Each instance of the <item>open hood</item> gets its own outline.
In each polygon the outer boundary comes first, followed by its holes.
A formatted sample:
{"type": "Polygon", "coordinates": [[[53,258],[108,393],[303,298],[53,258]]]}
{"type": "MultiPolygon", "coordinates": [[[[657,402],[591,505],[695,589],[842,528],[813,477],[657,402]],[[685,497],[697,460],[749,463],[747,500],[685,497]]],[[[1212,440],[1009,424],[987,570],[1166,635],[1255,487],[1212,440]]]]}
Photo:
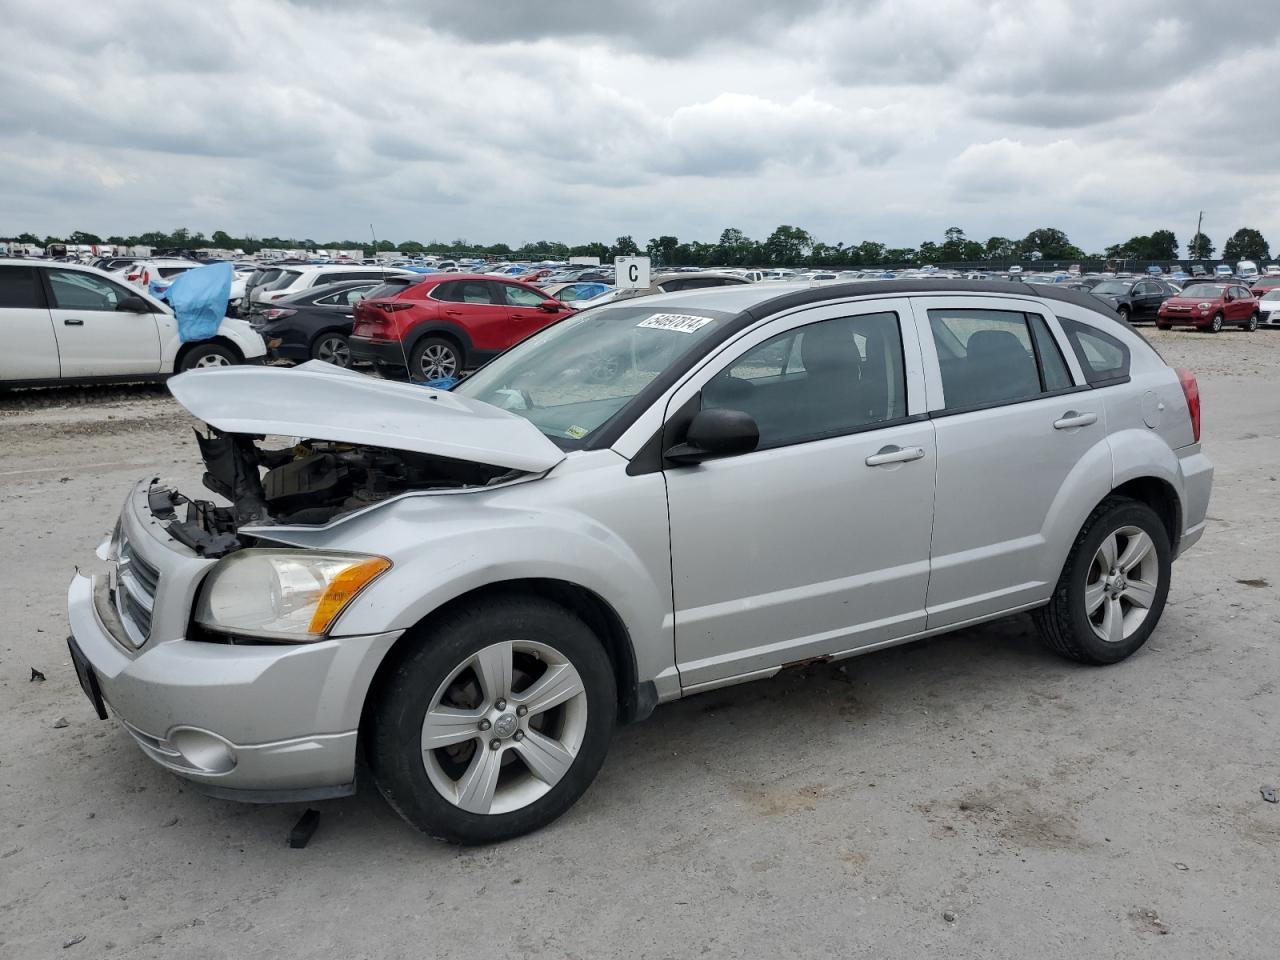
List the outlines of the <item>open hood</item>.
{"type": "Polygon", "coordinates": [[[192,415],[226,433],[288,436],[415,452],[537,473],[546,471],[564,459],[564,452],[526,419],[479,401],[418,385],[382,380],[319,361],[311,361],[291,369],[249,366],[189,371],[168,380],[172,394],[192,415]]]}

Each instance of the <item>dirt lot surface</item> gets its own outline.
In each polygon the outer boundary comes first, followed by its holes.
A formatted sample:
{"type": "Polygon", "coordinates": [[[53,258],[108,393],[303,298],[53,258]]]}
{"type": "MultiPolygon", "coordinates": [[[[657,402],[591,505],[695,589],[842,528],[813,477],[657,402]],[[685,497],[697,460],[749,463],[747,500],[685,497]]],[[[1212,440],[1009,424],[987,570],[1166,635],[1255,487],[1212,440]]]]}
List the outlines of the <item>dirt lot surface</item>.
{"type": "Polygon", "coordinates": [[[1127,663],[1104,669],[1077,667],[1040,649],[1027,618],[688,699],[618,734],[601,777],[573,811],[550,829],[496,848],[457,850],[411,832],[371,791],[321,805],[320,828],[307,849],[288,849],[285,839],[303,807],[246,806],[204,798],[149,763],[117,724],[98,721],[80,692],[66,653],[65,583],[110,526],[130,482],[157,473],[194,487],[198,472],[188,419],[160,388],[41,392],[0,399],[0,926],[0,957],[207,958],[955,956],[959,957],[1273,957],[1280,934],[1280,805],[1264,802],[1259,787],[1280,785],[1280,333],[1150,334],[1168,361],[1200,372],[1206,450],[1218,466],[1208,534],[1176,567],[1168,609],[1150,644],[1127,663]]]}

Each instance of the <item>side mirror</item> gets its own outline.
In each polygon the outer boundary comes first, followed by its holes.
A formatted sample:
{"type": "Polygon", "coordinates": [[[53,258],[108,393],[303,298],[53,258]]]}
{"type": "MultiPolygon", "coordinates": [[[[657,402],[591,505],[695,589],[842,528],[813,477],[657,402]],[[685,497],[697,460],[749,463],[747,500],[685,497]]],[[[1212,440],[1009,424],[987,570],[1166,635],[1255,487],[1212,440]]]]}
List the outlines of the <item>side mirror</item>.
{"type": "Polygon", "coordinates": [[[553,313],[558,313],[563,309],[563,305],[555,299],[546,299],[541,302],[538,308],[544,312],[553,313]]]}
{"type": "Polygon", "coordinates": [[[689,425],[684,442],[667,450],[664,455],[668,461],[678,464],[694,464],[706,460],[743,454],[755,450],[759,442],[759,431],[757,423],[748,413],[739,410],[715,408],[701,410],[695,415],[689,425]]]}
{"type": "Polygon", "coordinates": [[[151,313],[154,309],[149,303],[140,297],[135,295],[130,295],[122,299],[117,305],[115,309],[119,311],[138,313],[151,313]]]}

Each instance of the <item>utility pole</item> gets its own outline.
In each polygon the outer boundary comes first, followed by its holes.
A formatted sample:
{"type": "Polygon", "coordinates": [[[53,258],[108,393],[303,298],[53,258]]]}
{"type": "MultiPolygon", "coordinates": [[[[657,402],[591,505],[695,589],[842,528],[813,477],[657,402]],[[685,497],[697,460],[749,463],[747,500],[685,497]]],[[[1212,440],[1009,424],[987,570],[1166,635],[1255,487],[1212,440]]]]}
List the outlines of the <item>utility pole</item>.
{"type": "Polygon", "coordinates": [[[1203,218],[1203,211],[1199,211],[1197,226],[1193,239],[1192,259],[1197,260],[1203,259],[1202,245],[1200,241],[1203,218]]]}

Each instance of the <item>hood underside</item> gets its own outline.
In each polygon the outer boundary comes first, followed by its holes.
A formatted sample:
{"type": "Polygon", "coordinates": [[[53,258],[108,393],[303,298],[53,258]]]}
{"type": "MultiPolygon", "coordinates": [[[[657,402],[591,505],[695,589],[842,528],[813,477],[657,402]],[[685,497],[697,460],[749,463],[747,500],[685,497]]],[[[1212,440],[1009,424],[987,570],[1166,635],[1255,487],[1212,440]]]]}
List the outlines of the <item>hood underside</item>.
{"type": "Polygon", "coordinates": [[[168,385],[174,397],[194,416],[225,433],[297,437],[402,450],[538,473],[547,471],[562,460],[565,453],[526,419],[482,402],[421,386],[383,380],[318,361],[312,361],[291,369],[248,366],[192,371],[171,378],[168,385]]]}

